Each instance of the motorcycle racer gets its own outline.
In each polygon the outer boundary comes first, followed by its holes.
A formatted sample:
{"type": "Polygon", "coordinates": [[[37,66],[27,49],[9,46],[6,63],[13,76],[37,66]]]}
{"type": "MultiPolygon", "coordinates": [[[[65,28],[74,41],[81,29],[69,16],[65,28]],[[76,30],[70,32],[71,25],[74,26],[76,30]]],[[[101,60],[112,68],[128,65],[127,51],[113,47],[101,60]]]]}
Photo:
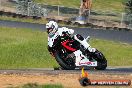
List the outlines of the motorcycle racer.
{"type": "MultiPolygon", "coordinates": [[[[67,34],[72,35],[74,34],[74,30],[73,29],[65,28],[67,27],[58,28],[58,24],[54,21],[49,21],[46,25],[46,27],[48,35],[48,49],[50,53],[50,54],[54,56],[53,54],[53,50],[54,48],[53,47],[54,43],[56,40],[55,39],[60,36],[65,36],[65,33],[69,33],[67,34]]],[[[80,34],[77,34],[72,37],[79,42],[80,42],[81,46],[82,44],[86,50],[93,53],[97,50],[95,48],[91,48],[91,46],[87,43],[87,39],[83,38],[80,34]]],[[[79,49],[79,47],[74,53],[77,58],[79,54],[80,56],[85,58],[85,57],[81,51],[79,49]]],[[[76,59],[76,63],[75,64],[79,66],[79,64],[82,59],[81,57],[80,59],[76,59]]]]}

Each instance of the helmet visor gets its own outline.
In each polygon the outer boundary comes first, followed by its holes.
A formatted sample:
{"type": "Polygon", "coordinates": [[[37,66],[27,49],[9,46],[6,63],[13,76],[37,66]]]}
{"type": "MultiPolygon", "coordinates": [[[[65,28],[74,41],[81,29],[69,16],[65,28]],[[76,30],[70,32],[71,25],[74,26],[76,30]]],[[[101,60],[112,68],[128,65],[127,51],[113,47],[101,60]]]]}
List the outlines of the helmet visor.
{"type": "Polygon", "coordinates": [[[54,29],[51,28],[47,28],[47,32],[48,34],[54,29]]]}

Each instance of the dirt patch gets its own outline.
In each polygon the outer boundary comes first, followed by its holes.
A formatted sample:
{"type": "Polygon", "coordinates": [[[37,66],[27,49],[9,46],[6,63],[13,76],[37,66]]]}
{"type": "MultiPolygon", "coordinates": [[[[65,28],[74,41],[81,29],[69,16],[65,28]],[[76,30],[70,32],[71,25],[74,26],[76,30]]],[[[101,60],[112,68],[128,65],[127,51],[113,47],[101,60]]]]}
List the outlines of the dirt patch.
{"type": "MultiPolygon", "coordinates": [[[[46,84],[61,84],[66,88],[82,88],[82,87],[79,83],[78,79],[80,76],[80,74],[66,74],[50,75],[37,75],[39,74],[33,75],[29,75],[25,74],[21,75],[17,74],[13,74],[9,75],[8,73],[8,75],[4,74],[0,74],[0,86],[1,88],[12,87],[20,86],[28,83],[46,84]]],[[[96,74],[89,74],[89,78],[92,80],[99,79],[130,79],[132,82],[132,74],[128,75],[116,75],[100,74],[102,75],[96,74]]],[[[94,87],[101,88],[132,88],[132,84],[131,86],[126,86],[128,87],[122,86],[123,87],[105,86],[90,86],[90,88],[96,88],[94,87]]]]}

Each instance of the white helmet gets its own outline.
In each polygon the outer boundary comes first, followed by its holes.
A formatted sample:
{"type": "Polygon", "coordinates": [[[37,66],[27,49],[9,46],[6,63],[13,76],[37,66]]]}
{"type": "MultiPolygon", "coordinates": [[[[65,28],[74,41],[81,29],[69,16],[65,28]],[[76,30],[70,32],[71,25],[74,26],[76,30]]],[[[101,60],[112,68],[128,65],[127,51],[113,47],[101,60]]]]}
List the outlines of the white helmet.
{"type": "Polygon", "coordinates": [[[54,21],[49,21],[46,25],[47,33],[50,34],[54,34],[58,29],[58,24],[54,21]]]}

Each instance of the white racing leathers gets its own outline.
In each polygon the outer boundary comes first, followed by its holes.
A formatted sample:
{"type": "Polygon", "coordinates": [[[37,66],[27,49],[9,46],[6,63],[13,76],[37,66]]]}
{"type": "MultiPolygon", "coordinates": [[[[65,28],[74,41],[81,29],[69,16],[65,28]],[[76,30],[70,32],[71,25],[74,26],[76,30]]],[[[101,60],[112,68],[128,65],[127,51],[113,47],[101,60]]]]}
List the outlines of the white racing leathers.
{"type": "Polygon", "coordinates": [[[71,36],[74,32],[74,30],[73,29],[69,29],[65,27],[61,27],[63,28],[58,28],[58,31],[51,35],[48,35],[48,46],[51,47],[53,46],[54,41],[58,36],[62,36],[63,32],[68,32],[71,36]]]}
{"type": "MultiPolygon", "coordinates": [[[[76,58],[75,65],[78,66],[86,65],[87,66],[95,66],[98,64],[95,62],[90,62],[89,59],[84,56],[80,50],[76,50],[78,51],[73,52],[76,58]]],[[[74,30],[73,29],[69,29],[65,27],[61,27],[63,28],[58,28],[58,29],[57,33],[56,31],[54,35],[49,35],[48,38],[48,46],[52,48],[54,41],[58,36],[62,36],[63,34],[63,32],[68,32],[71,36],[74,32],[74,30]]],[[[95,52],[96,49],[94,48],[90,48],[92,47],[88,44],[86,39],[84,37],[83,40],[81,40],[76,36],[78,35],[74,35],[74,39],[81,43],[85,48],[86,49],[87,49],[91,52],[95,52]]]]}

